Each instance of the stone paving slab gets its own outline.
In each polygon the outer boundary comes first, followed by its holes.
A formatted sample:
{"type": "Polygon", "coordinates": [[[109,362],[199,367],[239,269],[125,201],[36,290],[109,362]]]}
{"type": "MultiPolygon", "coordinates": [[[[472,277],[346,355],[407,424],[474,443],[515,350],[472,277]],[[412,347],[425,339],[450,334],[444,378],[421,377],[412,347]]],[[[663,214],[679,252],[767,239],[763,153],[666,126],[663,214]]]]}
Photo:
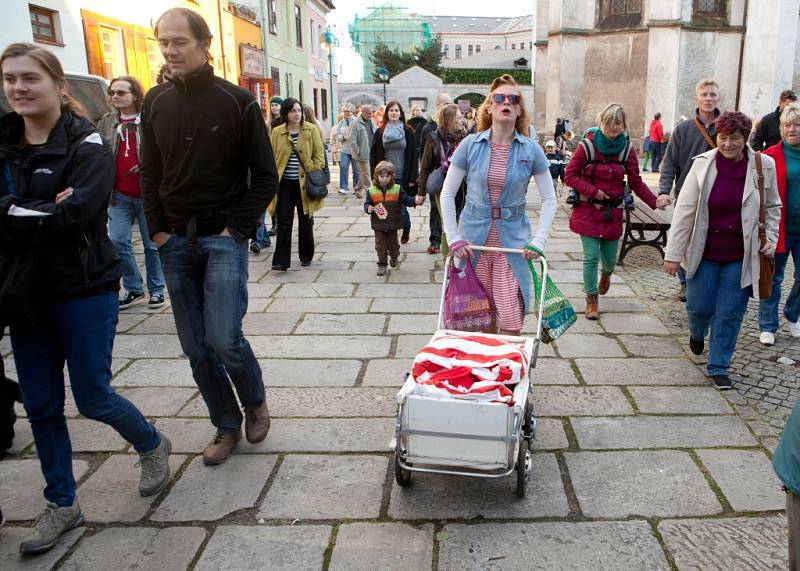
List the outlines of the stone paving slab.
{"type": "MultiPolygon", "coordinates": [[[[549,271],[549,275],[558,285],[567,283],[582,284],[583,282],[583,274],[582,269],[566,269],[560,264],[553,264],[549,271]]],[[[612,274],[611,279],[611,284],[621,284],[625,281],[617,274],[612,274]]]]}
{"type": "Polygon", "coordinates": [[[722,512],[722,507],[700,471],[686,452],[667,451],[594,452],[564,453],[575,492],[583,514],[588,517],[608,518],[641,517],[697,516],[716,514],[722,512]]]}
{"type": "Polygon", "coordinates": [[[296,329],[297,334],[325,334],[332,335],[355,334],[382,335],[387,317],[377,314],[344,314],[322,313],[308,313],[296,329]]]}
{"type": "MultiPolygon", "coordinates": [[[[374,313],[402,314],[406,313],[415,314],[429,313],[438,314],[441,301],[437,298],[376,298],[372,303],[370,311],[374,313]]],[[[396,288],[395,295],[399,293],[396,288]]]]}
{"type": "Polygon", "coordinates": [[[59,541],[51,550],[33,557],[23,557],[19,552],[19,545],[30,532],[30,528],[11,527],[5,526],[0,533],[0,569],[7,571],[49,571],[62,558],[87,530],[85,526],[78,527],[69,531],[60,537],[59,541]]]}
{"type": "Polygon", "coordinates": [[[195,556],[206,536],[205,529],[192,527],[154,528],[125,527],[105,529],[94,535],[83,539],[78,548],[60,568],[66,570],[107,569],[121,570],[148,569],[157,569],[161,571],[182,571],[186,569],[195,556]]]}
{"type": "MultiPolygon", "coordinates": [[[[81,508],[87,521],[111,523],[116,522],[134,522],[143,518],[153,503],[159,496],[141,497],[138,491],[138,486],[141,469],[135,466],[139,458],[138,455],[111,455],[78,489],[81,508]]],[[[173,479],[186,457],[172,453],[169,459],[170,468],[173,479]]]]}
{"type": "Polygon", "coordinates": [[[537,418],[537,428],[536,437],[533,441],[533,450],[546,450],[565,449],[569,447],[569,443],[566,434],[562,420],[557,419],[537,418]]]}
{"type": "Polygon", "coordinates": [[[789,565],[787,554],[787,539],[784,516],[777,517],[712,519],[708,520],[666,520],[659,523],[658,528],[668,549],[672,554],[678,568],[707,569],[719,569],[733,571],[748,571],[756,569],[768,570],[786,570],[789,565]]]}
{"type": "Polygon", "coordinates": [[[356,285],[349,283],[312,283],[310,284],[285,284],[281,286],[279,291],[273,296],[279,299],[284,298],[350,298],[356,285]]]}
{"type": "Polygon", "coordinates": [[[171,440],[173,454],[192,454],[201,453],[206,445],[211,441],[215,434],[216,430],[208,419],[161,418],[156,421],[155,426],[171,440]]]}
{"type": "Polygon", "coordinates": [[[388,356],[391,339],[385,337],[362,335],[336,336],[332,335],[328,336],[313,335],[279,336],[252,336],[248,339],[257,357],[262,358],[293,358],[300,359],[307,358],[318,359],[357,358],[371,357],[376,358],[388,356]]]}
{"type": "MultiPolygon", "coordinates": [[[[144,335],[164,334],[168,335],[172,334],[176,334],[176,328],[173,315],[171,313],[167,314],[156,314],[148,316],[141,314],[137,314],[141,319],[139,323],[128,332],[129,334],[144,335]]],[[[135,317],[132,315],[123,315],[126,317],[135,317]]]]}
{"type": "Polygon", "coordinates": [[[447,537],[440,544],[438,570],[443,571],[458,571],[496,569],[506,571],[522,571],[552,569],[585,569],[666,570],[670,568],[659,544],[646,521],[627,521],[623,522],[551,523],[490,523],[474,525],[448,524],[442,530],[447,537]]]}
{"type": "Polygon", "coordinates": [[[387,334],[426,334],[429,336],[437,329],[437,315],[428,314],[426,315],[394,315],[390,316],[387,334]]]}
{"type": "Polygon", "coordinates": [[[111,426],[97,421],[85,419],[67,419],[67,425],[73,452],[89,452],[120,451],[125,449],[130,445],[111,426]]]}
{"type": "Polygon", "coordinates": [[[363,387],[365,388],[274,388],[269,391],[269,406],[273,417],[392,417],[396,416],[396,406],[395,397],[398,390],[391,388],[363,387]]]}
{"type": "Polygon", "coordinates": [[[134,361],[124,370],[115,376],[112,383],[115,387],[137,386],[146,387],[196,387],[188,359],[139,359],[134,361]]]}
{"type": "Polygon", "coordinates": [[[354,386],[361,369],[361,363],[356,360],[334,359],[327,360],[313,359],[296,360],[292,359],[259,359],[265,386],[269,387],[286,386],[354,386]]]}
{"type": "Polygon", "coordinates": [[[183,354],[177,335],[126,335],[117,335],[115,339],[113,353],[113,358],[141,359],[144,358],[180,358],[183,354]]]}
{"type": "Polygon", "coordinates": [[[286,272],[278,271],[269,271],[262,277],[257,280],[261,283],[273,284],[274,283],[280,284],[289,283],[312,283],[317,279],[321,271],[307,268],[303,268],[302,272],[299,268],[291,268],[286,272]]]}
{"type": "Polygon", "coordinates": [[[756,450],[699,450],[698,455],[701,461],[707,468],[720,487],[725,496],[735,511],[763,511],[785,509],[786,495],[781,489],[781,483],[775,474],[770,460],[763,452],[756,450]]]}
{"type": "Polygon", "coordinates": [[[639,411],[645,414],[733,414],[732,408],[716,389],[709,387],[629,387],[628,390],[636,403],[639,411]]]}
{"type": "Polygon", "coordinates": [[[116,330],[117,333],[125,332],[133,328],[143,321],[148,318],[147,314],[127,314],[123,313],[119,315],[116,330]]]}
{"type": "MultiPolygon", "coordinates": [[[[631,297],[610,297],[604,296],[599,302],[600,315],[607,312],[618,312],[637,313],[647,311],[648,307],[641,301],[637,298],[631,297]]],[[[576,312],[580,314],[585,313],[585,297],[583,294],[579,295],[568,295],[565,293],[576,312]]]]}
{"type": "Polygon", "coordinates": [[[387,456],[371,456],[291,455],[285,457],[259,509],[258,517],[266,519],[296,519],[375,518],[379,516],[383,487],[389,462],[387,456]]]}
{"type": "Polygon", "coordinates": [[[261,444],[253,445],[243,442],[240,446],[240,453],[261,452],[385,452],[389,450],[389,443],[394,436],[395,418],[376,418],[374,419],[276,419],[272,422],[268,437],[261,444]]]}
{"type": "MultiPolygon", "coordinates": [[[[328,270],[322,271],[316,281],[318,283],[387,283],[387,276],[376,276],[376,265],[369,268],[344,270],[342,271],[334,271],[328,270]]],[[[363,247],[362,243],[356,245],[363,247]]]]}
{"type": "Polygon", "coordinates": [[[266,311],[268,313],[277,312],[300,313],[363,313],[367,312],[370,304],[370,299],[350,298],[310,298],[306,297],[290,298],[276,298],[266,311]]]}
{"type": "Polygon", "coordinates": [[[636,315],[613,313],[602,313],[600,316],[601,323],[605,330],[611,333],[624,334],[646,334],[665,335],[670,334],[668,330],[660,320],[654,316],[646,313],[636,315]]]}
{"type": "Polygon", "coordinates": [[[331,532],[331,526],[309,525],[291,526],[221,526],[217,528],[203,552],[195,568],[198,571],[284,570],[288,571],[321,569],[331,532]]]}
{"type": "Polygon", "coordinates": [[[504,478],[486,479],[413,473],[411,486],[401,489],[393,482],[388,516],[399,520],[473,518],[563,517],[570,513],[557,462],[554,454],[533,454],[533,475],[525,498],[520,499],[515,494],[516,474],[504,478]]]}
{"type": "Polygon", "coordinates": [[[329,567],[330,571],[370,571],[378,569],[385,571],[401,571],[427,569],[431,566],[433,537],[433,526],[429,524],[417,528],[405,524],[387,523],[353,523],[342,525],[339,529],[329,567]]]}
{"type": "Polygon", "coordinates": [[[619,387],[575,387],[553,386],[542,386],[534,388],[533,399],[536,416],[600,416],[617,415],[631,415],[635,412],[619,387]]]}
{"type": "Polygon", "coordinates": [[[586,383],[592,385],[708,385],[709,381],[696,365],[685,359],[643,359],[635,358],[613,359],[595,359],[588,358],[575,360],[578,368],[586,383]]]}
{"type": "Polygon", "coordinates": [[[369,361],[363,380],[363,386],[389,386],[400,387],[405,382],[406,374],[409,372],[412,360],[404,358],[400,359],[374,359],[369,361]]]}
{"type": "MultiPolygon", "coordinates": [[[[600,298],[600,304],[601,312],[604,306],[604,302],[611,298],[628,297],[636,297],[635,293],[629,286],[621,284],[615,284],[609,289],[608,293],[600,298]]],[[[572,298],[585,299],[585,295],[583,291],[583,283],[568,283],[556,282],[559,288],[565,296],[572,298]]]]}
{"type": "Polygon", "coordinates": [[[567,333],[554,342],[559,354],[563,358],[567,358],[590,357],[594,359],[610,357],[624,357],[625,354],[616,340],[612,338],[601,335],[591,334],[579,334],[567,333]]]}
{"type": "Polygon", "coordinates": [[[153,521],[171,522],[200,520],[205,521],[213,521],[241,509],[254,506],[277,460],[277,456],[251,455],[233,455],[222,465],[210,467],[204,465],[200,456],[196,457],[189,465],[164,500],[151,517],[153,521]]]}
{"type": "Polygon", "coordinates": [[[119,394],[130,401],[146,416],[169,416],[174,415],[199,391],[195,388],[161,388],[151,387],[149,388],[137,388],[119,389],[119,394]]]}
{"type": "MultiPolygon", "coordinates": [[[[45,506],[45,499],[42,493],[45,486],[38,459],[7,459],[0,462],[0,505],[6,518],[11,521],[20,520],[33,520],[45,506]]],[[[89,463],[83,460],[72,460],[73,472],[76,481],[80,480],[88,471],[89,463]]]]}
{"type": "Polygon", "coordinates": [[[273,295],[280,286],[274,283],[248,283],[248,299],[259,298],[271,298],[273,295]]]}
{"type": "Polygon", "coordinates": [[[633,355],[639,357],[681,357],[685,355],[683,347],[675,340],[669,337],[635,334],[637,335],[619,335],[617,338],[628,351],[633,355]]]}
{"type": "Polygon", "coordinates": [[[757,443],[742,420],[734,416],[679,416],[675,417],[655,416],[639,416],[635,417],[595,418],[576,418],[571,421],[581,449],[629,449],[652,448],[693,448],[727,446],[756,446],[757,443]]]}
{"type": "Polygon", "coordinates": [[[388,283],[397,284],[405,284],[424,283],[430,280],[430,269],[412,269],[404,268],[402,263],[399,268],[393,269],[390,268],[388,275],[388,283]]]}
{"type": "Polygon", "coordinates": [[[570,361],[564,359],[546,358],[539,358],[535,368],[532,372],[531,377],[534,388],[538,385],[577,385],[578,381],[572,368],[570,361]]]}
{"type": "MultiPolygon", "coordinates": [[[[397,297],[398,293],[398,286],[391,284],[359,284],[354,297],[385,298],[397,297]]],[[[408,298],[432,298],[437,300],[441,297],[442,287],[436,284],[407,284],[402,286],[402,293],[408,296],[408,298]]]]}
{"type": "MultiPolygon", "coordinates": [[[[248,313],[244,316],[242,324],[243,333],[247,336],[254,335],[267,335],[288,334],[292,333],[295,327],[300,320],[302,314],[299,311],[287,313],[280,311],[275,311],[267,313],[248,313]]],[[[273,302],[269,306],[280,309],[281,305],[273,302]]]]}

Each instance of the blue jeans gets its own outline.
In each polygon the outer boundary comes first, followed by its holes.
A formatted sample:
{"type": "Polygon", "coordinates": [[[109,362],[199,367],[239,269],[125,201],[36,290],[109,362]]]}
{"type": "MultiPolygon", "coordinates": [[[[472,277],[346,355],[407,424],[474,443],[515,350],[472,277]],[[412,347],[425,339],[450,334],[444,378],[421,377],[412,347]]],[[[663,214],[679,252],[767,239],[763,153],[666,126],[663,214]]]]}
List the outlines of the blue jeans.
{"type": "Polygon", "coordinates": [[[262,249],[271,246],[271,239],[268,233],[268,230],[266,226],[265,221],[266,211],[260,215],[256,232],[256,239],[253,241],[262,249]]]}
{"type": "Polygon", "coordinates": [[[707,368],[708,374],[713,376],[726,374],[733,354],[752,288],[740,288],[742,261],[720,263],[703,260],[700,264],[694,276],[687,279],[687,300],[686,304],[690,334],[693,339],[704,339],[710,328],[709,354],[707,368]]]}
{"type": "Polygon", "coordinates": [[[144,293],[142,276],[139,271],[133,251],[132,242],[132,223],[137,219],[144,248],[147,279],[147,290],[150,295],[162,294],[165,286],[163,273],[157,247],[150,238],[145,215],[143,209],[143,199],[127,196],[115,190],[109,210],[109,235],[122,262],[122,279],[123,287],[129,292],[140,294],[144,293]]]}
{"type": "Polygon", "coordinates": [[[185,236],[173,235],[159,249],[164,269],[178,335],[183,351],[188,357],[194,378],[208,408],[212,424],[221,431],[238,432],[241,426],[242,414],[231,386],[231,380],[243,406],[256,407],[265,400],[261,369],[249,344],[242,333],[242,319],[247,310],[248,298],[247,286],[248,274],[247,244],[229,236],[199,236],[195,245],[190,245],[185,236]]]}
{"type": "Polygon", "coordinates": [[[152,450],[158,446],[160,438],[156,430],[133,404],[116,393],[110,386],[112,351],[119,311],[119,303],[115,291],[84,298],[72,299],[54,303],[44,324],[30,330],[11,330],[11,339],[24,406],[30,421],[45,483],[44,498],[62,507],[71,506],[75,498],[75,482],[72,467],[72,449],[64,415],[65,383],[63,371],[65,360],[69,371],[72,392],[79,412],[87,417],[110,425],[140,453],[152,450]]]}
{"type": "Polygon", "coordinates": [[[652,165],[652,171],[657,172],[660,166],[662,158],[662,150],[663,144],[660,142],[656,143],[651,141],[652,165]]]}
{"type": "Polygon", "coordinates": [[[352,170],[353,182],[353,187],[357,186],[359,179],[359,175],[356,163],[351,154],[344,152],[340,152],[339,158],[340,162],[340,167],[339,188],[343,190],[349,190],[348,181],[348,170],[352,170]]]}
{"type": "Polygon", "coordinates": [[[772,295],[768,298],[760,301],[759,312],[759,331],[775,333],[779,327],[778,306],[780,300],[782,283],[784,278],[785,269],[790,253],[794,263],[794,280],[785,304],[783,313],[786,319],[791,322],[797,322],[800,317],[800,234],[787,234],[785,238],[786,249],[785,253],[775,255],[775,271],[773,279],[772,295]]]}

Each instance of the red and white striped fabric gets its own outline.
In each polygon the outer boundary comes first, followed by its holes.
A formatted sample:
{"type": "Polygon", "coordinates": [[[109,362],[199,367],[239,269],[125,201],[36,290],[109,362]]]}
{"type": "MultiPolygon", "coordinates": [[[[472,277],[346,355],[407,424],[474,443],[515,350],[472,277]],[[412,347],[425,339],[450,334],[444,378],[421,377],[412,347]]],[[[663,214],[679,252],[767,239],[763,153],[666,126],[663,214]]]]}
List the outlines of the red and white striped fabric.
{"type": "Polygon", "coordinates": [[[513,406],[513,391],[506,385],[513,385],[521,381],[528,370],[529,358],[523,344],[517,344],[478,334],[460,335],[437,333],[428,345],[421,349],[414,360],[411,374],[412,378],[422,390],[414,392],[433,396],[462,398],[492,402],[501,402],[513,406]]]}

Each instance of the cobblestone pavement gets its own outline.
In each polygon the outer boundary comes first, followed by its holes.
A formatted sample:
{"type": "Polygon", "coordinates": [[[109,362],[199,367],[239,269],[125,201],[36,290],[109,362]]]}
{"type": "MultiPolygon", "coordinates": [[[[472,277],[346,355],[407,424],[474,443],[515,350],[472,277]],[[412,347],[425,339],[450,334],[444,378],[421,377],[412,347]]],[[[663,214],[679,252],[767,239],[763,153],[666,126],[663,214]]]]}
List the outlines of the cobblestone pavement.
{"type": "MultiPolygon", "coordinates": [[[[513,477],[491,481],[415,475],[410,488],[398,489],[393,477],[394,398],[413,355],[434,331],[441,277],[441,257],[427,255],[426,206],[412,211],[412,242],[402,248],[400,267],[377,277],[369,222],[355,198],[332,196],[316,218],[317,255],[309,269],[294,265],[287,273],[270,271],[271,250],[250,257],[250,307],[243,327],[263,367],[274,426],[261,445],[245,445],[221,467],[204,467],[199,454],[213,431],[177,339],[169,305],[154,313],[136,305],[121,315],[114,352],[113,384],[173,440],[175,478],[161,494],[147,499],[137,496],[134,451],[112,430],[79,416],[70,398],[65,406],[72,438],[79,499],[88,524],[70,532],[54,550],[37,558],[20,559],[16,545],[42,506],[42,482],[29,428],[21,421],[13,454],[0,462],[0,504],[10,521],[0,533],[0,569],[334,569],[668,569],[672,568],[779,569],[787,568],[784,499],[769,462],[779,429],[748,403],[748,392],[717,393],[684,348],[679,304],[661,300],[671,285],[641,262],[616,275],[610,293],[601,298],[601,319],[595,323],[582,319],[554,346],[543,346],[534,378],[539,431],[535,446],[533,480],[526,499],[515,498],[513,477]]],[[[582,312],[580,243],[567,227],[565,210],[560,210],[548,248],[554,279],[582,312]]],[[[740,349],[737,366],[744,370],[758,362],[740,349]]],[[[11,348],[6,338],[0,348],[8,356],[11,348]]]]}

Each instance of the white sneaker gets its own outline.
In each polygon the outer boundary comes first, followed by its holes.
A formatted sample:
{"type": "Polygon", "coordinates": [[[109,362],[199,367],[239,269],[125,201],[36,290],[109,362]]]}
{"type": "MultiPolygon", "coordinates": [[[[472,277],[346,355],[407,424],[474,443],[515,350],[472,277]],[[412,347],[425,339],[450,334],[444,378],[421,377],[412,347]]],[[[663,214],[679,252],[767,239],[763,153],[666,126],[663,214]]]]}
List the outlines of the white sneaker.
{"type": "Polygon", "coordinates": [[[346,195],[350,194],[350,191],[347,189],[343,189],[341,188],[338,190],[339,194],[346,195]]]}
{"type": "Polygon", "coordinates": [[[774,333],[768,332],[761,332],[759,339],[761,344],[766,346],[770,346],[774,345],[775,341],[775,337],[774,333]]]}
{"type": "Polygon", "coordinates": [[[787,320],[788,329],[792,337],[800,338],[800,321],[796,322],[792,322],[787,320]]]}

